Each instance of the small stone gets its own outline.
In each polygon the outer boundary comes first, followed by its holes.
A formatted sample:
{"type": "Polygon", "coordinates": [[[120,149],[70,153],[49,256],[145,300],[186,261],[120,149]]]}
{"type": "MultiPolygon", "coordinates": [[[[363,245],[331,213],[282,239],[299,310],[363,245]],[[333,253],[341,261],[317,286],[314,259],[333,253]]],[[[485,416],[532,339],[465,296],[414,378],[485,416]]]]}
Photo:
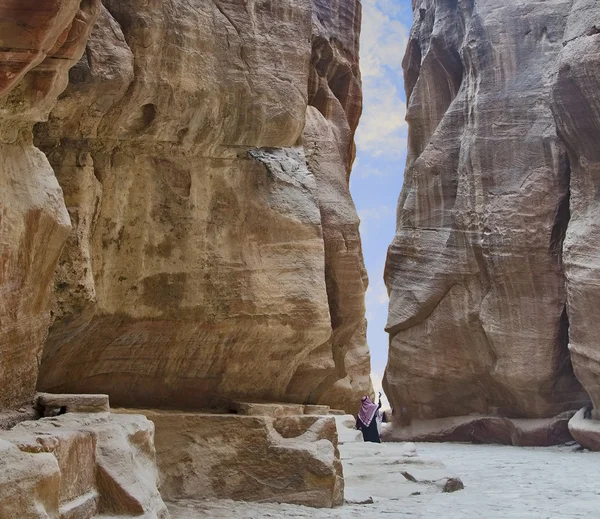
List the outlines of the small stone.
{"type": "Polygon", "coordinates": [[[374,504],[374,501],[372,496],[367,496],[369,497],[358,499],[347,499],[346,502],[348,504],[359,505],[363,505],[374,504]]]}
{"type": "Polygon", "coordinates": [[[446,493],[450,493],[458,491],[464,489],[464,485],[462,481],[458,478],[451,478],[449,479],[448,479],[443,488],[443,492],[446,493]]]}
{"type": "Polygon", "coordinates": [[[409,473],[406,471],[401,471],[401,474],[408,480],[412,482],[417,483],[417,479],[409,473]]]}

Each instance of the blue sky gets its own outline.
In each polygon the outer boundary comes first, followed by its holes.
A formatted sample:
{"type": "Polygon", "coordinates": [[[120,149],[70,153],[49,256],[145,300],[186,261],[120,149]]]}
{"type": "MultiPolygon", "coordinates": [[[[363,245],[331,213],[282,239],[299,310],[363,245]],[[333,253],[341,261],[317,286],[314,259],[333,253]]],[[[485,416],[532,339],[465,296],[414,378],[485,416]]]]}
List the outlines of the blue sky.
{"type": "Polygon", "coordinates": [[[407,127],[405,121],[405,98],[401,65],[412,19],[411,0],[363,0],[363,23],[361,41],[361,66],[363,77],[364,111],[356,137],[357,157],[351,178],[351,190],[361,221],[361,232],[365,261],[371,283],[366,298],[368,326],[368,340],[371,352],[374,386],[379,388],[387,360],[388,338],[384,330],[387,315],[388,297],[382,278],[387,249],[394,235],[396,206],[402,185],[406,151],[407,127]]]}

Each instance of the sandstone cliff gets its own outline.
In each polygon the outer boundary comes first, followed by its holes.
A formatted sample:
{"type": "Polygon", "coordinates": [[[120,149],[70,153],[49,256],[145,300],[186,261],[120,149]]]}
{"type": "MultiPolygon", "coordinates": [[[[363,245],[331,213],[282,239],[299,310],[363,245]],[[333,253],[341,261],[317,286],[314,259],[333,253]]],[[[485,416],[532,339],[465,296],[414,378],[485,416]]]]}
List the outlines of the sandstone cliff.
{"type": "Polygon", "coordinates": [[[404,186],[399,202],[396,236],[389,250],[385,279],[391,294],[389,317],[390,356],[385,379],[388,394],[404,424],[414,418],[435,418],[477,413],[515,417],[546,417],[583,406],[589,399],[580,382],[600,406],[596,313],[596,181],[599,117],[597,97],[600,36],[594,24],[599,21],[596,2],[572,0],[503,2],[492,0],[413,0],[415,19],[404,63],[408,104],[409,147],[404,186]]]}
{"type": "Polygon", "coordinates": [[[15,409],[29,401],[35,390],[39,362],[50,322],[49,306],[54,269],[64,243],[70,231],[69,217],[63,201],[61,190],[46,157],[32,144],[32,130],[34,123],[46,118],[58,95],[66,87],[69,69],[80,57],[99,8],[96,1],[64,0],[47,0],[42,10],[38,2],[29,0],[20,2],[0,2],[0,386],[0,410],[15,409]]]}
{"type": "MultiPolygon", "coordinates": [[[[569,322],[569,346],[576,375],[591,397],[594,408],[594,419],[600,419],[600,343],[599,316],[600,242],[600,207],[598,198],[600,163],[600,99],[598,95],[600,84],[600,4],[592,0],[574,0],[566,25],[562,50],[559,56],[556,75],[553,86],[553,109],[557,123],[557,130],[566,148],[570,166],[570,218],[564,245],[564,256],[569,322]]],[[[600,428],[596,432],[596,448],[599,448],[600,428]]]]}
{"type": "MultiPolygon", "coordinates": [[[[35,143],[45,152],[63,190],[73,229],[58,263],[53,294],[53,319],[42,362],[38,388],[54,392],[108,392],[114,405],[202,408],[223,398],[296,401],[354,408],[360,394],[370,390],[364,315],[365,274],[358,231],[358,219],[347,186],[354,155],[353,136],[362,109],[358,53],[360,1],[296,0],[245,2],[231,0],[158,2],[105,0],[82,58],[70,72],[69,84],[46,123],[36,126],[35,143]]],[[[46,285],[68,229],[68,217],[49,167],[46,173],[56,187],[56,210],[64,223],[59,238],[49,235],[48,226],[38,230],[52,251],[43,253],[46,285]]],[[[38,294],[43,321],[36,332],[38,344],[46,333],[48,294],[38,294]]],[[[23,231],[26,246],[45,251],[32,232],[23,231]]],[[[39,276],[42,268],[33,267],[32,275],[39,276]]]]}

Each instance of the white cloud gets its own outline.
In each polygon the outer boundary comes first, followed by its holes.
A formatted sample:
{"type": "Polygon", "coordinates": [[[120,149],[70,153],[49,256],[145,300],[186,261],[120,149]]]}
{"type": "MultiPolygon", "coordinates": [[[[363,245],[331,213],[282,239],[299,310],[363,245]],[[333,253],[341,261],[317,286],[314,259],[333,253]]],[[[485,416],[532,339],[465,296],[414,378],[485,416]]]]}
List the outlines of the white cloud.
{"type": "Polygon", "coordinates": [[[377,305],[383,305],[383,311],[387,313],[387,306],[389,302],[389,298],[386,286],[381,275],[374,283],[371,283],[367,291],[366,297],[368,301],[368,305],[372,308],[377,305]]]}
{"type": "Polygon", "coordinates": [[[384,174],[381,170],[370,165],[364,165],[360,158],[357,158],[354,163],[353,168],[352,178],[384,177],[384,174]]]}
{"type": "Polygon", "coordinates": [[[369,286],[365,295],[365,299],[367,310],[367,322],[373,322],[378,321],[383,317],[384,322],[388,311],[389,299],[388,292],[383,279],[384,268],[382,265],[377,271],[377,276],[370,276],[369,286]]]}
{"type": "Polygon", "coordinates": [[[399,90],[402,86],[402,61],[408,39],[409,29],[403,24],[393,18],[401,9],[388,0],[363,0],[363,23],[361,41],[361,68],[363,76],[363,90],[365,102],[363,117],[359,126],[356,139],[359,150],[374,156],[399,156],[406,147],[406,138],[407,126],[405,120],[406,107],[399,90]]]}
{"type": "Polygon", "coordinates": [[[396,210],[386,205],[382,205],[378,207],[359,209],[358,214],[361,221],[360,228],[360,233],[364,238],[368,233],[377,231],[383,222],[387,222],[391,219],[395,218],[396,210]]]}

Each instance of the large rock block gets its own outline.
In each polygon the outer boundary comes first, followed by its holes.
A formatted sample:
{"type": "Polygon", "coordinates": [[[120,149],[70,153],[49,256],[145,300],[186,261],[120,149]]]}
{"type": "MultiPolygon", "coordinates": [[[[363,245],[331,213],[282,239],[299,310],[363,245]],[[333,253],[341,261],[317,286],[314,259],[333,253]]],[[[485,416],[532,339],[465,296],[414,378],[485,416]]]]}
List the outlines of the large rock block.
{"type": "MultiPolygon", "coordinates": [[[[43,432],[36,434],[35,427],[31,427],[32,422],[24,422],[22,426],[1,435],[4,440],[9,440],[23,452],[32,454],[47,453],[51,454],[57,459],[59,472],[56,485],[49,491],[56,492],[55,498],[58,503],[58,511],[60,519],[85,519],[97,515],[99,495],[96,484],[96,437],[82,430],[60,428],[55,430],[51,424],[46,424],[43,432]]],[[[31,458],[37,459],[37,455],[31,458]]],[[[32,493],[30,499],[34,498],[32,493]]]]}
{"type": "Polygon", "coordinates": [[[162,495],[166,500],[205,499],[231,499],[249,501],[276,501],[318,507],[329,507],[340,505],[343,499],[343,477],[337,442],[336,424],[332,416],[261,416],[229,415],[149,410],[141,410],[143,414],[155,424],[156,432],[155,440],[162,495]]]}
{"type": "Polygon", "coordinates": [[[0,438],[0,519],[41,519],[58,516],[59,500],[60,472],[57,459],[51,454],[47,453],[35,454],[24,452],[11,442],[0,438]]]}
{"type": "Polygon", "coordinates": [[[491,443],[527,447],[560,445],[574,440],[570,432],[569,420],[573,417],[574,412],[566,412],[552,418],[528,419],[516,419],[494,416],[479,416],[475,415],[414,421],[410,426],[402,427],[397,424],[393,427],[384,429],[381,436],[383,441],[390,442],[430,442],[491,443]]]}
{"type": "Polygon", "coordinates": [[[397,417],[405,420],[478,414],[536,418],[553,416],[587,402],[587,396],[574,375],[568,351],[569,321],[563,274],[562,246],[569,218],[569,160],[559,137],[551,109],[554,65],[561,51],[571,1],[513,1],[500,6],[496,0],[441,2],[426,0],[414,3],[415,19],[404,63],[408,102],[409,146],[405,180],[399,204],[396,236],[389,250],[385,277],[391,296],[387,329],[390,334],[390,354],[384,385],[397,417]]]}
{"type": "Polygon", "coordinates": [[[92,414],[68,414],[22,423],[11,430],[0,434],[0,449],[4,450],[0,462],[0,518],[39,519],[54,517],[61,519],[87,519],[99,515],[106,517],[138,516],[148,519],[168,519],[168,513],[158,490],[158,476],[154,446],[154,425],[141,415],[123,416],[103,412],[92,414]]]}
{"type": "Polygon", "coordinates": [[[575,440],[584,448],[594,451],[600,451],[600,420],[593,420],[588,414],[588,409],[584,408],[576,413],[569,422],[568,425],[569,430],[575,440]]]}
{"type": "Polygon", "coordinates": [[[360,3],[289,0],[248,3],[225,1],[159,3],[151,8],[142,0],[125,2],[105,0],[83,58],[70,73],[70,84],[47,123],[36,128],[36,141],[48,156],[64,192],[74,228],[60,261],[55,280],[54,320],[42,363],[39,388],[55,392],[108,392],[114,404],[155,407],[195,408],[220,398],[346,405],[370,389],[364,318],[365,275],[358,233],[358,219],[348,191],[348,177],[354,156],[353,136],[360,112],[361,96],[358,56],[360,3]]]}
{"type": "Polygon", "coordinates": [[[99,0],[50,0],[43,2],[27,1],[21,2],[0,1],[0,292],[0,385],[0,410],[17,408],[33,397],[40,357],[50,322],[50,292],[54,272],[61,250],[70,230],[70,222],[60,188],[46,157],[32,145],[31,131],[33,124],[46,118],[57,97],[67,85],[67,71],[79,59],[85,48],[85,43],[98,12],[99,0]]]}

